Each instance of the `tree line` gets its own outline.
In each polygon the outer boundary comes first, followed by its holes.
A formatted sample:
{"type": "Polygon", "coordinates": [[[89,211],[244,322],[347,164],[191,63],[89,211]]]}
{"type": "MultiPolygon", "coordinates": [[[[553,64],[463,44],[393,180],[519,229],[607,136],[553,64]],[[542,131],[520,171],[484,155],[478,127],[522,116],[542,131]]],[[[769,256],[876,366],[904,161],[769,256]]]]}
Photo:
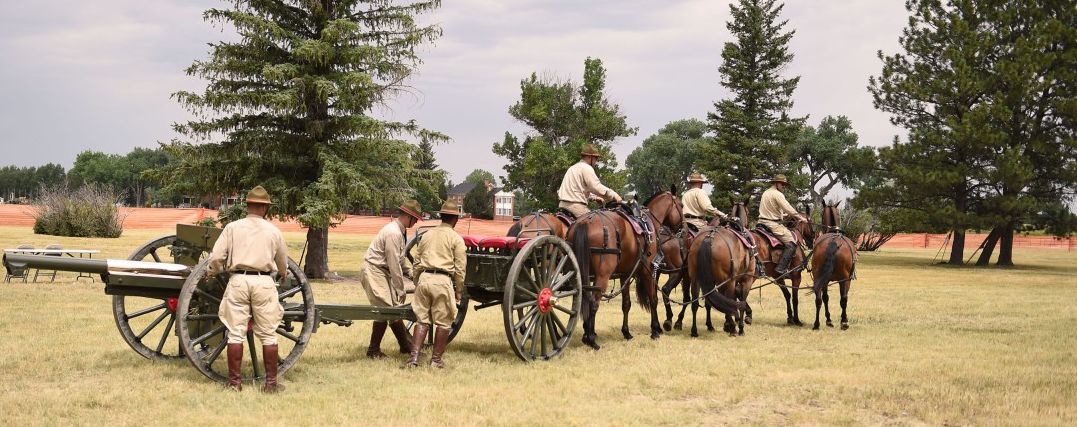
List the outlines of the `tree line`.
{"type": "Polygon", "coordinates": [[[7,200],[30,203],[36,201],[42,194],[42,189],[64,185],[76,189],[88,184],[97,184],[117,194],[115,202],[130,206],[171,205],[178,203],[181,195],[159,191],[163,185],[147,176],[149,170],[167,165],[172,159],[160,148],[146,148],[138,147],[126,154],[112,154],[89,150],[77,154],[71,170],[66,170],[60,165],[51,163],[41,166],[20,167],[16,166],[6,166],[0,169],[0,196],[7,200]]]}

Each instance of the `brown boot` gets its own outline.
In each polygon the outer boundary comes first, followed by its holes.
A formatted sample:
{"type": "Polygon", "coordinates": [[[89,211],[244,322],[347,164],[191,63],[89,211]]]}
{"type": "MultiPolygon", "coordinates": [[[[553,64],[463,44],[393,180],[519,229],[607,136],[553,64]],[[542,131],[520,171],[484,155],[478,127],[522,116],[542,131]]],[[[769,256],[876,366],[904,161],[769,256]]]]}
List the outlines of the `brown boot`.
{"type": "Polygon", "coordinates": [[[373,359],[382,359],[388,357],[387,355],[380,350],[380,345],[388,324],[383,321],[379,321],[373,323],[369,345],[366,354],[367,357],[373,359]]]}
{"type": "Polygon", "coordinates": [[[275,393],[284,389],[283,385],[278,384],[277,373],[278,375],[279,362],[278,345],[263,345],[263,356],[265,368],[265,382],[263,386],[262,391],[266,393],[275,393]]]}
{"type": "Polygon", "coordinates": [[[227,346],[228,383],[227,387],[232,390],[237,391],[242,391],[242,377],[240,373],[243,355],[243,343],[231,344],[230,342],[227,346]]]}
{"type": "Polygon", "coordinates": [[[414,331],[413,338],[411,343],[410,356],[409,360],[405,362],[402,366],[404,368],[418,367],[422,347],[430,328],[425,324],[417,323],[414,331]]]}
{"type": "Polygon", "coordinates": [[[438,327],[435,334],[434,345],[430,366],[436,368],[440,369],[445,367],[442,357],[444,353],[449,340],[450,329],[438,327]]]}
{"type": "Polygon", "coordinates": [[[412,337],[408,332],[402,320],[398,320],[388,324],[392,331],[398,342],[400,354],[409,354],[410,352],[412,337]]]}

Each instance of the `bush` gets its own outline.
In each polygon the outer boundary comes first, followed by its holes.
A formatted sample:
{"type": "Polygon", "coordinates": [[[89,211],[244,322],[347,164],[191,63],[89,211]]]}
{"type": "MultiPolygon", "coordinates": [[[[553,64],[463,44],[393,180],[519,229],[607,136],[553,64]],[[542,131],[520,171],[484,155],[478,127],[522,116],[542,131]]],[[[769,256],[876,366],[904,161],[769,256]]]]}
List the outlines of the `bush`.
{"type": "Polygon", "coordinates": [[[73,237],[101,237],[116,238],[122,234],[122,222],[115,204],[120,195],[109,187],[95,184],[89,184],[74,190],[65,184],[42,187],[40,203],[36,208],[34,230],[35,234],[42,234],[73,237]]]}

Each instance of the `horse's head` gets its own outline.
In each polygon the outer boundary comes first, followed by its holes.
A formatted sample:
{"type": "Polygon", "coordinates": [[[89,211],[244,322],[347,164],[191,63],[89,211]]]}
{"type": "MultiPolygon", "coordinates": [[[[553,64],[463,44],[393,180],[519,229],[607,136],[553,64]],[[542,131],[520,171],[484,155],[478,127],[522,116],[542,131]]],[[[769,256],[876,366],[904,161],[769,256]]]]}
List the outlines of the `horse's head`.
{"type": "Polygon", "coordinates": [[[807,216],[809,221],[800,221],[797,217],[789,218],[787,221],[786,226],[791,230],[797,231],[803,238],[805,243],[809,246],[813,246],[816,234],[811,222],[810,210],[810,206],[805,205],[805,216],[807,216]]]}
{"type": "Polygon", "coordinates": [[[730,214],[730,216],[737,219],[742,227],[746,227],[748,222],[748,217],[747,200],[742,200],[744,201],[734,199],[734,202],[730,214]]]}
{"type": "Polygon", "coordinates": [[[646,201],[645,205],[650,212],[659,223],[673,230],[679,230],[682,226],[684,216],[683,209],[680,199],[674,195],[673,191],[664,191],[653,196],[646,201]]]}
{"type": "Polygon", "coordinates": [[[821,215],[822,225],[826,227],[830,230],[837,229],[840,225],[839,206],[841,201],[830,204],[825,204],[821,215]]]}

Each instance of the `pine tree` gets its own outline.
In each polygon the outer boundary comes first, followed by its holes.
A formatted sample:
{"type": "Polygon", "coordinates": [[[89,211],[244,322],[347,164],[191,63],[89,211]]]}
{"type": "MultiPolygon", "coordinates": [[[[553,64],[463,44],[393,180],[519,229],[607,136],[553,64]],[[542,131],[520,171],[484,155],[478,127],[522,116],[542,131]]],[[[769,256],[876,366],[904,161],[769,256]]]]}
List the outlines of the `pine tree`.
{"type": "Polygon", "coordinates": [[[360,206],[381,209],[413,195],[412,178],[418,173],[411,157],[414,148],[404,138],[443,140],[444,136],[423,129],[414,122],[390,122],[370,116],[373,106],[386,102],[401,90],[420,62],[416,48],[441,36],[439,27],[417,25],[416,17],[440,7],[438,0],[403,3],[390,0],[323,0],[315,2],[289,2],[281,0],[232,1],[228,9],[208,9],[203,15],[207,21],[236,28],[238,41],[212,43],[208,59],[195,61],[186,71],[190,75],[209,81],[204,93],[181,91],[172,96],[198,118],[173,127],[186,139],[174,141],[166,147],[179,161],[155,173],[174,190],[197,194],[240,193],[259,184],[267,188],[276,203],[271,213],[284,218],[294,218],[308,227],[305,272],[311,278],[324,278],[328,271],[328,229],[348,211],[360,206]]]}
{"type": "MultiPolygon", "coordinates": [[[[766,178],[778,173],[794,175],[798,168],[790,163],[786,150],[797,138],[798,130],[806,118],[792,118],[788,113],[793,104],[792,96],[800,77],[783,78],[782,71],[793,61],[793,55],[787,48],[795,30],[785,30],[787,20],[778,20],[784,5],[773,0],[741,0],[730,5],[731,19],[726,25],[736,40],[726,43],[721,53],[720,82],[731,94],[731,98],[715,102],[715,112],[708,113],[709,126],[715,134],[713,143],[704,145],[701,168],[714,186],[712,201],[723,204],[737,196],[757,194],[766,187],[766,178]]],[[[806,180],[798,176],[790,176],[796,188],[802,188],[806,180]]]]}

